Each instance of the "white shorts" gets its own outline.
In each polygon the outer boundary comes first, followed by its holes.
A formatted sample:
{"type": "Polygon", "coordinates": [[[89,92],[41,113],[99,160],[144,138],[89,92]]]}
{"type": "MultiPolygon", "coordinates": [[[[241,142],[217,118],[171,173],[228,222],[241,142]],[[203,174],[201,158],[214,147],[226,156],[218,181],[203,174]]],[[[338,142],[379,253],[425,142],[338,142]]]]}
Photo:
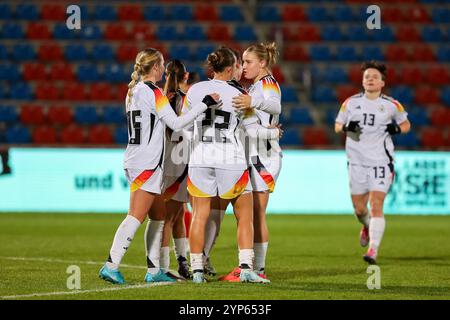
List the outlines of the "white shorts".
{"type": "Polygon", "coordinates": [[[187,185],[188,165],[186,165],[184,172],[179,176],[164,176],[163,191],[164,200],[166,201],[173,200],[185,203],[189,202],[189,196],[187,190],[187,185]]]}
{"type": "Polygon", "coordinates": [[[353,164],[349,164],[348,169],[349,178],[350,184],[350,190],[352,195],[359,195],[367,193],[371,191],[378,191],[388,193],[389,190],[394,178],[394,168],[392,164],[381,165],[377,166],[364,166],[353,164]]]}
{"type": "Polygon", "coordinates": [[[149,192],[157,194],[161,194],[162,190],[163,174],[162,169],[158,166],[155,170],[135,169],[125,169],[125,174],[130,185],[131,193],[139,189],[149,192]]]}
{"type": "Polygon", "coordinates": [[[281,157],[275,157],[268,159],[261,160],[259,156],[255,156],[251,158],[251,170],[250,174],[253,191],[260,192],[267,191],[271,193],[274,191],[276,182],[280,173],[281,169],[282,163],[281,157]]]}
{"type": "Polygon", "coordinates": [[[249,173],[248,169],[242,170],[230,170],[214,168],[195,167],[193,168],[189,168],[188,182],[188,186],[187,186],[189,194],[195,197],[213,197],[218,196],[223,199],[234,199],[243,193],[250,182],[249,173]]]}

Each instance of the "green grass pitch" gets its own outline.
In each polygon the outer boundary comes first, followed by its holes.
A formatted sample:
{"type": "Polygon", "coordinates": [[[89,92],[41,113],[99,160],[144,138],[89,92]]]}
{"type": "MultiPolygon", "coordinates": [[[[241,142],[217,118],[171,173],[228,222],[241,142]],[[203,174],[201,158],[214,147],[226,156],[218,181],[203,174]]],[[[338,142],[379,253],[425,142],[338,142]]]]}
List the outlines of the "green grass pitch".
{"type": "MultiPolygon", "coordinates": [[[[272,283],[268,285],[229,283],[220,282],[215,279],[201,286],[190,283],[182,283],[160,286],[149,286],[144,284],[143,279],[146,271],[143,238],[144,227],[140,228],[123,262],[126,266],[121,268],[127,282],[127,286],[116,286],[98,279],[98,271],[107,255],[115,232],[124,215],[94,214],[6,214],[0,214],[0,299],[196,299],[208,300],[215,299],[428,299],[450,299],[450,216],[387,216],[387,227],[380,252],[381,289],[369,290],[367,286],[367,264],[361,259],[365,250],[358,245],[359,224],[352,215],[329,215],[325,216],[301,215],[269,215],[268,219],[271,236],[266,268],[272,283]],[[65,272],[70,265],[78,265],[81,271],[81,291],[72,292],[66,288],[67,278],[71,275],[65,272]]],[[[230,271],[237,263],[236,227],[234,216],[227,215],[211,259],[220,275],[230,271]]],[[[174,258],[171,254],[172,266],[175,269],[174,258]]]]}

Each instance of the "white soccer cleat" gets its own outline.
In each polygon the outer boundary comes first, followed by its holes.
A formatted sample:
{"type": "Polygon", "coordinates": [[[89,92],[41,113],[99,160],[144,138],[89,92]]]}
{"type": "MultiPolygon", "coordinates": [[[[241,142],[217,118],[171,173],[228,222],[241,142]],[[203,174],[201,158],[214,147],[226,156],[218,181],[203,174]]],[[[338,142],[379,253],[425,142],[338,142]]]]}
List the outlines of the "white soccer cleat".
{"type": "Polygon", "coordinates": [[[259,276],[258,274],[251,270],[247,269],[241,269],[240,277],[240,281],[242,282],[257,283],[264,283],[266,284],[270,283],[270,280],[264,278],[259,276]]]}

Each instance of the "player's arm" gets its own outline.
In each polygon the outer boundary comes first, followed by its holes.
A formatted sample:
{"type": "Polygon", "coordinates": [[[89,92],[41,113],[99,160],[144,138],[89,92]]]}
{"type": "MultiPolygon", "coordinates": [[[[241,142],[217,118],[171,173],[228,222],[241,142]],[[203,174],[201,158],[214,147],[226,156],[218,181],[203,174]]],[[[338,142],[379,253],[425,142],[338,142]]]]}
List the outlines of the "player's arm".
{"type": "Polygon", "coordinates": [[[281,96],[279,88],[276,84],[272,84],[272,88],[264,88],[263,84],[263,98],[259,98],[253,97],[247,94],[241,94],[238,96],[233,98],[233,106],[238,109],[245,110],[252,109],[252,108],[269,113],[269,114],[278,115],[281,113],[281,96]]]}
{"type": "Polygon", "coordinates": [[[392,100],[392,102],[394,106],[394,117],[395,122],[393,122],[387,125],[385,131],[392,135],[398,134],[405,133],[409,132],[411,128],[411,124],[407,118],[407,113],[402,105],[396,100],[392,100]]]}
{"type": "Polygon", "coordinates": [[[248,116],[243,119],[243,124],[247,133],[251,138],[270,139],[276,139],[281,138],[282,132],[281,128],[277,127],[269,128],[262,126],[258,121],[256,115],[251,115],[253,116],[248,116]]]}

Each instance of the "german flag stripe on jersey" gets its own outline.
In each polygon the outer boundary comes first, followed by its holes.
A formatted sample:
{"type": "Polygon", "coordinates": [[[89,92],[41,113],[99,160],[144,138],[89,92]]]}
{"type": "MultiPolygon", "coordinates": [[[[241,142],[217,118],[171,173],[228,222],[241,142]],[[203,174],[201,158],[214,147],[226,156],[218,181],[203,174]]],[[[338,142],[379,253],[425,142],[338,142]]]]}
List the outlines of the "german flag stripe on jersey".
{"type": "Polygon", "coordinates": [[[182,106],[181,113],[183,114],[187,112],[188,110],[188,104],[187,97],[188,96],[184,95],[182,97],[182,106]]]}
{"type": "Polygon", "coordinates": [[[399,113],[400,112],[405,112],[404,108],[401,104],[401,103],[396,100],[391,100],[391,101],[396,107],[399,113]]]}
{"type": "Polygon", "coordinates": [[[243,193],[248,183],[249,179],[249,174],[248,170],[245,170],[243,174],[234,186],[228,191],[220,196],[220,198],[225,199],[233,199],[237,197],[243,193]]]}
{"type": "Polygon", "coordinates": [[[143,172],[139,174],[139,175],[132,183],[130,187],[131,188],[131,192],[133,192],[141,188],[141,187],[146,181],[150,179],[154,172],[153,170],[144,170],[143,172]]]}
{"type": "Polygon", "coordinates": [[[271,193],[274,191],[275,185],[275,181],[273,177],[270,173],[265,167],[262,163],[259,157],[260,156],[256,156],[256,159],[252,159],[252,162],[255,168],[264,181],[268,187],[269,192],[271,193]]]}
{"type": "Polygon", "coordinates": [[[162,92],[159,88],[154,88],[153,91],[155,96],[156,110],[158,112],[162,111],[162,110],[168,106],[169,108],[170,106],[170,104],[168,99],[162,92]]]}
{"type": "Polygon", "coordinates": [[[194,197],[212,197],[212,195],[210,195],[202,191],[194,185],[188,176],[187,184],[187,188],[190,195],[194,197]]]}
{"type": "Polygon", "coordinates": [[[271,77],[266,77],[262,79],[262,83],[263,91],[266,93],[274,93],[279,96],[281,93],[280,89],[275,79],[271,77]]]}
{"type": "Polygon", "coordinates": [[[347,105],[348,102],[350,98],[347,98],[342,104],[340,110],[340,112],[345,112],[347,105]]]}

